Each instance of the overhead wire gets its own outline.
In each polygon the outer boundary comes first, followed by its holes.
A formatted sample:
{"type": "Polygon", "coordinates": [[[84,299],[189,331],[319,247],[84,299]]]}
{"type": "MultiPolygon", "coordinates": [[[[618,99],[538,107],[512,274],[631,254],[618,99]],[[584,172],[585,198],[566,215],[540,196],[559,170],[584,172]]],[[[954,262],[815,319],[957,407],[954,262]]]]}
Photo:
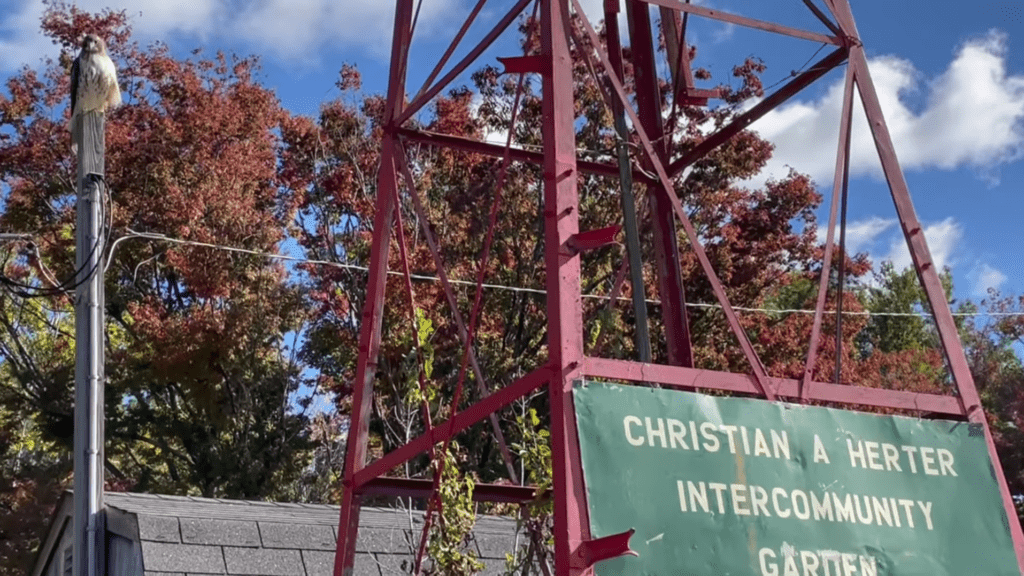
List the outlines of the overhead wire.
{"type": "Polygon", "coordinates": [[[818,48],[799,69],[790,71],[790,74],[785,76],[775,83],[763,89],[766,92],[771,90],[777,87],[783,83],[797,76],[806,71],[808,66],[813,60],[827,45],[823,43],[818,48]]]}
{"type": "MultiPolygon", "coordinates": [[[[128,229],[126,234],[117,238],[111,247],[111,254],[115,246],[123,241],[135,238],[169,242],[175,244],[209,248],[264,257],[270,259],[369,272],[368,266],[266,252],[244,248],[176,238],[159,233],[145,232],[138,232],[128,229]]],[[[932,318],[931,314],[923,312],[875,312],[874,311],[843,311],[843,315],[862,316],[932,318]]],[[[746,307],[734,306],[735,310],[754,313],[783,314],[815,314],[814,309],[746,307]]],[[[540,295],[546,295],[547,291],[543,289],[488,283],[482,283],[481,288],[540,295]]],[[[1024,312],[980,312],[953,312],[953,316],[966,317],[1024,317],[1024,312]]],[[[431,282],[441,282],[438,276],[414,273],[409,275],[413,280],[431,282]]],[[[687,302],[686,307],[708,309],[721,308],[719,304],[687,302]]],[[[476,286],[478,282],[466,280],[449,279],[450,284],[464,286],[476,286]]],[[[580,294],[584,299],[608,300],[610,296],[599,294],[580,294]]],[[[397,276],[404,276],[403,272],[389,269],[386,274],[397,276]]],[[[645,299],[646,304],[661,305],[660,300],[652,299],[645,299]]],[[[629,297],[617,297],[617,301],[630,302],[629,297]]],[[[825,313],[834,314],[835,310],[825,310],[825,313]]]]}
{"type": "MultiPolygon", "coordinates": [[[[101,246],[108,246],[112,233],[110,218],[113,206],[110,194],[102,175],[89,175],[99,178],[98,184],[101,190],[100,215],[100,232],[83,262],[70,276],[48,287],[42,287],[22,282],[8,277],[0,272],[0,285],[6,288],[13,294],[22,298],[37,298],[57,296],[70,293],[90,280],[102,264],[104,257],[97,259],[86,273],[86,267],[101,246]]],[[[46,272],[44,265],[39,255],[38,248],[34,242],[29,241],[30,246],[34,251],[42,274],[46,272]]],[[[43,280],[52,280],[46,276],[43,280]]]]}

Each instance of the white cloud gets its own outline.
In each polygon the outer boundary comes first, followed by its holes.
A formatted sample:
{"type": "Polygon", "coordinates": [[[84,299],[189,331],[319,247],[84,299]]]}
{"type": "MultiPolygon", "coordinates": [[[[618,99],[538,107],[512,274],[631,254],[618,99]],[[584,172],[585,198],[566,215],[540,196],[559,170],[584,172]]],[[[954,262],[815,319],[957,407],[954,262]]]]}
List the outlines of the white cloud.
{"type": "Polygon", "coordinates": [[[227,15],[229,8],[225,3],[215,0],[191,0],[187,2],[171,2],[152,0],[76,0],[76,4],[80,9],[90,12],[99,12],[106,8],[117,10],[124,9],[132,20],[133,30],[142,36],[149,38],[159,38],[172,33],[182,33],[206,37],[217,30],[217,26],[227,15]]]}
{"type": "MultiPolygon", "coordinates": [[[[107,8],[114,10],[124,9],[131,18],[133,29],[140,37],[150,40],[166,38],[170,34],[185,34],[205,38],[219,31],[229,12],[228,2],[224,0],[194,0],[178,3],[153,0],[75,0],[74,4],[80,9],[89,12],[99,12],[107,8]]],[[[0,54],[5,55],[0,62],[0,71],[9,71],[24,65],[35,66],[44,56],[55,56],[58,50],[40,31],[41,20],[45,7],[40,0],[10,0],[11,6],[0,19],[0,54]]]]}
{"type": "MultiPolygon", "coordinates": [[[[142,40],[166,40],[176,35],[197,38],[204,41],[211,39],[240,41],[260,53],[292,62],[315,64],[323,47],[358,47],[385,57],[389,54],[395,4],[393,0],[192,0],[185,2],[169,2],[165,0],[74,0],[79,9],[95,12],[108,8],[115,10],[125,9],[132,19],[133,29],[142,40]]],[[[26,64],[34,66],[46,55],[56,55],[57,50],[39,31],[40,18],[45,8],[41,0],[3,0],[4,8],[0,16],[0,71],[10,71],[26,64]]],[[[417,20],[417,37],[439,36],[449,38],[454,34],[453,23],[460,23],[475,0],[429,0],[423,2],[417,20]]],[[[493,3],[481,13],[477,23],[487,26],[505,13],[512,2],[493,3]]],[[[580,0],[584,11],[595,26],[604,18],[604,0],[580,0]]],[[[620,6],[620,28],[626,27],[625,6],[620,6]]]]}
{"type": "MultiPolygon", "coordinates": [[[[1007,74],[1006,65],[1006,35],[993,31],[984,36],[967,42],[960,47],[946,71],[934,79],[927,79],[908,61],[892,56],[871,59],[869,66],[900,162],[904,169],[969,167],[984,172],[1024,156],[1024,76],[1007,74]],[[923,91],[923,108],[916,110],[907,103],[907,97],[923,91]]],[[[834,168],[843,85],[841,78],[818,100],[793,102],[772,111],[752,126],[777,147],[766,175],[785,176],[789,166],[809,174],[820,184],[830,184],[834,168]]],[[[855,109],[851,154],[852,175],[881,175],[881,168],[865,116],[858,100],[855,109]]]]}
{"type": "MultiPolygon", "coordinates": [[[[603,0],[580,0],[580,4],[591,23],[596,26],[604,17],[604,4],[603,0]]],[[[620,6],[620,13],[623,13],[625,10],[624,6],[620,6]]]]}
{"type": "Polygon", "coordinates": [[[24,0],[19,4],[4,9],[5,14],[0,20],[0,56],[0,71],[11,71],[27,64],[36,65],[43,55],[56,55],[57,49],[39,33],[40,20],[45,7],[37,0],[24,0]]]}
{"type": "MultiPolygon", "coordinates": [[[[846,229],[846,243],[847,253],[854,254],[865,251],[871,252],[873,247],[881,235],[896,224],[896,219],[885,219],[878,216],[873,216],[867,219],[848,223],[846,229]]],[[[820,242],[825,242],[827,229],[823,226],[817,229],[817,237],[820,242]]],[[[839,238],[839,232],[837,228],[834,241],[838,246],[839,238]]]]}
{"type": "MultiPolygon", "coordinates": [[[[954,218],[950,217],[942,221],[931,225],[926,225],[924,230],[925,238],[937,271],[941,271],[945,266],[953,266],[956,262],[954,253],[960,241],[963,237],[963,228],[954,218]]],[[[891,261],[898,272],[912,265],[912,260],[904,237],[901,232],[891,241],[889,253],[881,259],[891,261]]]]}
{"type": "MultiPolygon", "coordinates": [[[[319,50],[329,44],[336,46],[358,46],[386,54],[389,49],[393,20],[394,2],[383,0],[207,0],[191,0],[187,2],[168,2],[164,0],[75,0],[80,9],[95,12],[109,7],[114,10],[125,9],[132,19],[133,30],[144,40],[165,40],[177,34],[206,40],[214,37],[242,42],[265,54],[291,61],[315,62],[319,50]]],[[[56,55],[56,49],[40,32],[39,26],[44,7],[40,0],[5,0],[4,9],[0,16],[0,71],[9,71],[26,64],[35,66],[45,55],[56,55]]],[[[435,0],[423,3],[418,22],[418,33],[435,34],[464,11],[466,0],[435,0]]]]}
{"type": "Polygon", "coordinates": [[[980,298],[987,296],[989,288],[998,289],[1008,278],[1004,273],[986,263],[977,263],[967,275],[967,279],[972,283],[971,291],[973,296],[980,298]]]}
{"type": "MultiPolygon", "coordinates": [[[[389,53],[395,3],[382,0],[347,0],[340,2],[333,0],[261,0],[256,2],[245,3],[241,11],[227,26],[237,36],[276,56],[307,61],[316,59],[316,50],[327,44],[365,47],[382,55],[389,53]]],[[[417,22],[417,35],[433,33],[437,27],[460,17],[464,2],[459,0],[423,1],[417,22]]]]}

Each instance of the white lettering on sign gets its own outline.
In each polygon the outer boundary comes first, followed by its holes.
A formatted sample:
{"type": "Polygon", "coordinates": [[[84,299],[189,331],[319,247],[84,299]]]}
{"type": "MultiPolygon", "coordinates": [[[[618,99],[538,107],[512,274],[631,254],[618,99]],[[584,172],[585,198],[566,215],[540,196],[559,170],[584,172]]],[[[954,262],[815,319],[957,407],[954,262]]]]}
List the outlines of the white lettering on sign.
{"type": "Polygon", "coordinates": [[[815,491],[777,487],[768,488],[748,484],[676,480],[680,512],[702,512],[708,514],[732,514],[742,516],[759,516],[858,524],[913,529],[919,527],[929,531],[934,531],[931,501],[901,499],[855,494],[844,494],[828,491],[815,491]]]}
{"type": "Polygon", "coordinates": [[[946,449],[923,446],[899,446],[882,442],[866,441],[847,438],[846,443],[851,467],[885,471],[904,472],[903,464],[907,464],[907,471],[912,474],[924,474],[934,476],[956,476],[953,453],[946,449]],[[905,456],[900,456],[901,450],[905,456]]]}
{"type": "Polygon", "coordinates": [[[819,435],[815,434],[814,437],[814,456],[813,460],[815,463],[822,462],[826,464],[830,464],[830,460],[819,435]]]}
{"type": "MultiPolygon", "coordinates": [[[[817,465],[849,467],[865,470],[937,477],[954,477],[958,476],[954,455],[950,450],[932,446],[903,445],[842,435],[835,439],[839,451],[845,438],[846,458],[840,457],[833,463],[826,442],[816,433],[808,451],[799,450],[794,461],[787,431],[705,421],[629,414],[623,417],[622,428],[626,442],[635,449],[705,452],[704,459],[715,453],[734,454],[736,463],[743,463],[743,457],[774,459],[805,467],[817,465]]],[[[782,519],[787,522],[816,522],[843,523],[915,531],[935,531],[933,502],[891,494],[879,495],[852,493],[840,478],[828,485],[788,487],[752,484],[743,473],[739,482],[686,479],[676,479],[676,490],[681,514],[725,515],[782,519]]],[[[848,574],[874,574],[875,564],[865,564],[855,555],[806,551],[787,556],[765,547],[759,557],[763,572],[787,576],[797,570],[806,575],[844,576],[848,574]]]]}
{"type": "MultiPolygon", "coordinates": [[[[656,418],[628,415],[623,418],[624,436],[630,445],[638,447],[644,446],[656,448],[713,452],[718,452],[724,447],[732,454],[788,460],[792,459],[789,438],[786,431],[750,429],[745,426],[719,425],[709,422],[682,421],[670,418],[656,418]]],[[[826,454],[824,462],[829,462],[826,454]]]]}
{"type": "Polygon", "coordinates": [[[626,416],[623,420],[626,440],[633,446],[642,446],[644,442],[642,437],[634,436],[632,432],[631,426],[641,426],[642,422],[637,416],[626,416]]]}
{"type": "Polygon", "coordinates": [[[878,576],[877,560],[871,556],[827,550],[796,550],[790,545],[784,543],[779,552],[767,547],[759,549],[757,557],[761,576],[878,576]]]}

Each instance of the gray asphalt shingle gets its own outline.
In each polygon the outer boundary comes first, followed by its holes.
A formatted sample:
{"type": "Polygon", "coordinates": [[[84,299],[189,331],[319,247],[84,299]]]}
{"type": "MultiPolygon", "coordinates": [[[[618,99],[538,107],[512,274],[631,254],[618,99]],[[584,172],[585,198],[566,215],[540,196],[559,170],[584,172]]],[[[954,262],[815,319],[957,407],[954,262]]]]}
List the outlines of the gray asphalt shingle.
{"type": "MultiPolygon", "coordinates": [[[[392,553],[408,553],[412,548],[411,542],[419,542],[413,539],[413,535],[410,531],[398,527],[386,528],[370,528],[360,527],[357,538],[356,545],[356,552],[392,553]]],[[[414,537],[419,538],[418,530],[414,537]]]]}
{"type": "MultiPolygon", "coordinates": [[[[373,557],[375,561],[374,568],[378,568],[380,576],[398,576],[404,574],[409,574],[413,559],[412,555],[378,554],[373,557]]],[[[372,574],[370,571],[366,574],[372,574]]]]}
{"type": "Polygon", "coordinates": [[[139,539],[144,540],[162,542],[181,542],[178,519],[177,517],[171,517],[143,515],[138,517],[138,523],[139,539]]]}
{"type": "Polygon", "coordinates": [[[143,541],[142,546],[143,566],[146,571],[199,573],[208,574],[222,574],[226,573],[223,553],[221,547],[183,544],[173,544],[143,541]]]}
{"type": "MultiPolygon", "coordinates": [[[[137,522],[145,576],[333,576],[339,507],[221,500],[194,497],[124,494],[108,494],[107,505],[117,510],[121,521],[137,522]]],[[[423,525],[422,512],[367,507],[362,510],[353,576],[387,576],[408,573],[423,525]]],[[[497,576],[503,573],[505,553],[512,550],[516,521],[509,518],[488,517],[479,519],[472,547],[485,562],[484,576],[497,576]]]]}
{"type": "MultiPolygon", "coordinates": [[[[303,550],[302,554],[307,576],[333,576],[334,552],[328,552],[303,550]]],[[[374,557],[370,554],[356,553],[353,576],[381,576],[381,572],[374,557]]]]}
{"type": "Polygon", "coordinates": [[[223,547],[228,574],[262,576],[287,576],[300,575],[305,573],[299,550],[276,550],[245,548],[223,547]]]}
{"type": "Polygon", "coordinates": [[[259,531],[256,522],[246,521],[193,518],[179,518],[182,542],[196,544],[225,545],[247,547],[259,547],[261,544],[259,531]]]}
{"type": "Polygon", "coordinates": [[[333,531],[329,526],[266,522],[259,522],[259,529],[262,540],[262,545],[267,548],[292,548],[310,550],[335,550],[336,542],[333,531]]]}
{"type": "Polygon", "coordinates": [[[306,576],[332,576],[333,572],[334,552],[302,550],[301,555],[305,570],[306,576]]]}
{"type": "MultiPolygon", "coordinates": [[[[512,551],[515,543],[515,538],[514,534],[511,530],[505,534],[497,534],[493,532],[486,532],[478,531],[474,533],[474,543],[479,556],[487,558],[504,558],[504,553],[512,551]]],[[[521,537],[520,544],[526,544],[525,538],[521,537]]],[[[514,528],[513,524],[510,528],[514,528]]]]}

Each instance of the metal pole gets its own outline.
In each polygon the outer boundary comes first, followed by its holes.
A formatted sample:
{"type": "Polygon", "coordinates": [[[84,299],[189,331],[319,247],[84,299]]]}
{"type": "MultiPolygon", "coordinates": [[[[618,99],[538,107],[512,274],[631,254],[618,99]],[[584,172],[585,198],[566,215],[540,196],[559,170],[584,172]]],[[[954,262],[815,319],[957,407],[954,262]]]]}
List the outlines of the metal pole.
{"type": "MultiPolygon", "coordinates": [[[[616,151],[620,174],[621,203],[623,208],[624,228],[632,289],[632,303],[634,308],[636,328],[634,335],[638,359],[642,363],[650,363],[652,359],[642,266],[642,259],[632,175],[632,168],[629,157],[628,142],[629,136],[622,104],[615,98],[610,98],[614,120],[614,127],[618,136],[616,151]]],[[[613,67],[612,73],[622,79],[622,58],[617,21],[617,2],[605,3],[605,19],[610,61],[613,67]]]]}
{"type": "MultiPolygon", "coordinates": [[[[662,318],[669,364],[693,368],[693,354],[686,307],[684,280],[682,274],[676,224],[671,202],[667,196],[674,192],[660,183],[648,188],[655,259],[658,271],[659,292],[662,310],[662,318]]],[[[664,138],[665,134],[655,52],[655,40],[652,36],[649,3],[632,0],[626,4],[632,53],[634,61],[634,79],[636,86],[636,105],[637,113],[649,138],[656,144],[653,152],[664,166],[668,164],[668,150],[664,138]]],[[[653,172],[652,165],[655,159],[646,160],[646,167],[653,172]]],[[[620,102],[620,110],[625,106],[620,102]]]]}
{"type": "Polygon", "coordinates": [[[101,112],[90,112],[76,118],[74,138],[78,145],[76,255],[77,283],[75,302],[76,334],[76,351],[74,459],[74,521],[73,569],[75,576],[102,576],[105,572],[104,556],[105,548],[103,508],[104,460],[103,444],[104,432],[104,359],[102,256],[103,252],[103,187],[105,135],[105,118],[101,112]]]}

